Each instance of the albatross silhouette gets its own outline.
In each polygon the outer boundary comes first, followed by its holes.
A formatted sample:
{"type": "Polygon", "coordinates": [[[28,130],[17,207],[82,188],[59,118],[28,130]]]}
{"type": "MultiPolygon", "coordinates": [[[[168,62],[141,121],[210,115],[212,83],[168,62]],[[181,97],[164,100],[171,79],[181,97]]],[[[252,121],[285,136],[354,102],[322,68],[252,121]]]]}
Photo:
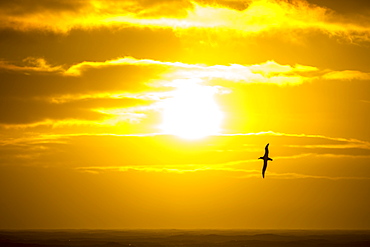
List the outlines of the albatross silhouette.
{"type": "Polygon", "coordinates": [[[268,143],[265,148],[265,153],[263,157],[259,157],[258,159],[263,159],[264,161],[264,163],[262,171],[262,177],[264,178],[265,173],[267,166],[267,162],[270,161],[268,160],[273,161],[272,159],[268,157],[269,151],[268,149],[269,143],[268,143]]]}

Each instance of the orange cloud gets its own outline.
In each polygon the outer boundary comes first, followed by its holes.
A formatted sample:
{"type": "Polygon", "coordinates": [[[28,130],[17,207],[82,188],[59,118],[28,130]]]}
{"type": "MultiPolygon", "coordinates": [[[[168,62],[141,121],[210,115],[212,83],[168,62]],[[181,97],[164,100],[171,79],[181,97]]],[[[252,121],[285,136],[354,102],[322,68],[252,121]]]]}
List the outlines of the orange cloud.
{"type": "Polygon", "coordinates": [[[281,85],[300,84],[309,79],[311,79],[300,74],[306,72],[313,72],[318,70],[317,68],[310,66],[299,65],[292,66],[279,64],[274,61],[268,61],[262,64],[250,65],[231,64],[229,65],[218,65],[210,66],[198,64],[188,64],[180,62],[165,62],[148,59],[137,59],[130,57],[126,57],[102,62],[83,62],[72,66],[64,71],[64,75],[78,76],[86,70],[93,68],[124,65],[146,66],[150,65],[163,67],[168,69],[168,72],[162,74],[162,79],[157,80],[166,82],[177,79],[191,79],[198,78],[203,80],[208,79],[222,79],[235,82],[254,83],[269,83],[281,85]]]}
{"type": "Polygon", "coordinates": [[[370,73],[365,73],[360,71],[350,70],[346,70],[342,71],[333,71],[323,75],[322,79],[333,80],[370,80],[370,73]]]}
{"type": "MultiPolygon", "coordinates": [[[[270,60],[260,64],[244,65],[239,64],[221,65],[213,65],[211,66],[199,64],[190,64],[179,62],[167,62],[148,59],[138,59],[131,57],[125,57],[112,60],[108,60],[103,62],[83,62],[72,66],[64,71],[64,75],[70,75],[77,76],[89,69],[103,67],[124,65],[147,66],[158,66],[162,68],[166,68],[167,72],[161,74],[161,78],[156,81],[168,82],[177,79],[187,79],[207,81],[214,79],[222,79],[226,81],[245,83],[268,83],[280,85],[293,85],[300,84],[304,82],[318,79],[333,80],[331,79],[344,80],[356,79],[359,80],[370,80],[370,74],[364,72],[352,70],[336,71],[324,70],[320,70],[316,67],[298,64],[294,65],[283,65],[270,60]]],[[[161,85],[152,80],[153,85],[161,85]]]]}
{"type": "Polygon", "coordinates": [[[10,70],[22,72],[33,72],[31,71],[38,72],[59,72],[63,71],[63,67],[61,66],[51,66],[44,58],[28,57],[22,60],[22,65],[16,65],[6,61],[0,61],[0,69],[10,70]]]}
{"type": "MultiPolygon", "coordinates": [[[[354,146],[358,148],[370,149],[370,142],[365,141],[351,138],[351,139],[344,138],[338,137],[330,137],[322,135],[304,134],[299,134],[285,133],[270,131],[264,131],[266,132],[251,133],[247,133],[225,134],[221,134],[224,136],[236,136],[241,135],[239,136],[258,135],[256,136],[261,135],[282,136],[291,137],[308,138],[312,138],[323,139],[332,141],[336,141],[345,143],[345,147],[341,146],[336,146],[338,148],[354,147],[354,146]]],[[[313,146],[304,146],[308,148],[314,148],[319,146],[315,145],[313,146]]],[[[329,146],[325,145],[326,148],[331,147],[336,147],[334,146],[329,146]]]]}
{"type": "MultiPolygon", "coordinates": [[[[273,61],[267,61],[260,64],[245,65],[239,64],[215,65],[190,64],[179,62],[168,62],[149,59],[138,59],[131,57],[126,57],[98,62],[86,61],[70,66],[51,66],[45,59],[28,57],[19,64],[12,64],[8,62],[2,62],[0,66],[3,70],[7,70],[29,74],[26,76],[22,75],[21,80],[15,82],[21,90],[14,90],[14,85],[5,84],[1,93],[9,100],[8,105],[14,108],[14,114],[1,114],[8,119],[0,119],[8,128],[12,122],[15,127],[42,125],[64,126],[70,123],[80,125],[88,124],[89,119],[94,125],[100,117],[100,125],[113,125],[121,121],[137,122],[144,118],[147,111],[160,111],[163,107],[160,103],[174,95],[174,90],[182,84],[192,83],[206,87],[209,92],[216,93],[230,93],[234,86],[255,83],[273,84],[281,86],[296,85],[316,80],[347,80],[351,79],[362,80],[370,79],[369,74],[359,71],[339,71],[321,70],[315,67],[303,65],[283,65],[273,61]],[[146,104],[124,109],[119,107],[118,102],[124,101],[129,102],[141,102],[146,104]],[[31,102],[15,101],[12,97],[27,98],[25,94],[32,98],[31,102]],[[29,116],[26,122],[21,120],[39,106],[41,108],[29,116]],[[108,80],[108,75],[110,83],[102,85],[101,80],[108,80]],[[106,105],[115,102],[115,107],[106,105]],[[44,76],[46,72],[50,77],[44,76]],[[47,80],[53,80],[52,84],[47,80]],[[82,110],[86,114],[80,114],[82,110]]],[[[9,108],[2,109],[8,112],[9,108]]]]}
{"type": "Polygon", "coordinates": [[[194,28],[226,30],[231,30],[246,34],[257,34],[261,32],[272,31],[280,32],[284,30],[294,31],[311,30],[316,30],[333,35],[347,38],[352,41],[357,40],[369,41],[370,30],[369,25],[369,17],[363,16],[357,19],[352,16],[346,17],[326,8],[311,4],[303,0],[290,1],[276,0],[272,1],[262,0],[253,0],[244,8],[235,9],[230,7],[222,1],[218,4],[214,0],[211,4],[203,0],[201,4],[196,1],[158,1],[154,2],[148,1],[103,1],[92,0],[75,3],[69,2],[57,7],[42,0],[36,4],[31,4],[31,1],[24,1],[0,6],[2,28],[11,28],[23,30],[32,29],[46,29],[61,32],[66,32],[74,28],[92,28],[102,26],[117,26],[123,24],[133,26],[146,26],[158,28],[171,28],[175,30],[194,28]]]}

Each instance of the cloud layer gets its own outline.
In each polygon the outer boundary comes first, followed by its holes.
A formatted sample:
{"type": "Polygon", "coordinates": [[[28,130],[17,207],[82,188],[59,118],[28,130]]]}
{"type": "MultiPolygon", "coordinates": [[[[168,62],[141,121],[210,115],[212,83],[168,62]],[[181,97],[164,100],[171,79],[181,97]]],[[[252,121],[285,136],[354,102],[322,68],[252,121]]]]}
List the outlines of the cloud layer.
{"type": "Polygon", "coordinates": [[[173,96],[172,91],[181,85],[180,80],[188,85],[193,83],[213,88],[219,94],[227,94],[244,85],[253,84],[267,84],[283,86],[290,85],[299,85],[306,82],[315,83],[321,83],[326,80],[369,80],[369,74],[361,71],[341,71],[321,70],[312,66],[300,65],[282,65],[274,61],[251,65],[232,64],[228,65],[208,65],[158,61],[150,59],[138,59],[127,57],[100,62],[83,62],[67,67],[62,65],[52,66],[42,58],[35,58],[29,57],[20,64],[12,64],[6,61],[1,62],[2,76],[1,90],[3,105],[0,123],[7,125],[32,124],[49,120],[90,120],[95,122],[110,116],[104,109],[115,109],[128,108],[127,115],[130,111],[129,107],[141,105],[143,111],[146,106],[149,111],[156,109],[161,110],[161,102],[165,99],[173,96]]]}
{"type": "Polygon", "coordinates": [[[12,28],[20,30],[37,29],[44,29],[65,32],[75,28],[91,28],[114,25],[141,26],[148,26],[156,28],[170,28],[174,29],[205,28],[233,30],[248,35],[252,35],[262,32],[296,31],[315,30],[354,41],[368,41],[370,31],[368,27],[369,20],[366,15],[355,18],[346,16],[324,7],[313,4],[303,0],[289,1],[277,0],[273,1],[257,0],[247,2],[241,1],[199,1],[182,1],[86,1],[82,2],[66,1],[38,1],[37,5],[30,1],[13,1],[9,3],[2,3],[1,10],[1,22],[3,28],[12,28]]]}

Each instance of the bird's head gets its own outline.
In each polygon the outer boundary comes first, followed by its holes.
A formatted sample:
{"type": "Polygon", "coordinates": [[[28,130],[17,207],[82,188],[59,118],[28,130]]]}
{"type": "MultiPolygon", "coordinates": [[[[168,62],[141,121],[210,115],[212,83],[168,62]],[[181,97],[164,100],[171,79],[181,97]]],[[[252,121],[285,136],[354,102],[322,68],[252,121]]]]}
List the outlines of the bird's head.
{"type": "Polygon", "coordinates": [[[265,159],[263,157],[259,157],[258,159],[265,159]]]}

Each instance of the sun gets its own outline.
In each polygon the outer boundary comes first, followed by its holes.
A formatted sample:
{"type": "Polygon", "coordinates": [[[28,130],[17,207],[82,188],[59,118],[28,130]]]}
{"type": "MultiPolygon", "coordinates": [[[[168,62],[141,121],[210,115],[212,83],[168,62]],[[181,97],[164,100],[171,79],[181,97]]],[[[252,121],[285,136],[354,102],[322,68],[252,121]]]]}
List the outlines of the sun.
{"type": "Polygon", "coordinates": [[[213,87],[200,85],[198,83],[191,80],[177,80],[176,87],[178,88],[173,92],[172,96],[163,102],[163,118],[162,125],[159,127],[167,134],[172,134],[187,139],[197,139],[219,133],[223,116],[214,98],[216,91],[213,87]]]}

